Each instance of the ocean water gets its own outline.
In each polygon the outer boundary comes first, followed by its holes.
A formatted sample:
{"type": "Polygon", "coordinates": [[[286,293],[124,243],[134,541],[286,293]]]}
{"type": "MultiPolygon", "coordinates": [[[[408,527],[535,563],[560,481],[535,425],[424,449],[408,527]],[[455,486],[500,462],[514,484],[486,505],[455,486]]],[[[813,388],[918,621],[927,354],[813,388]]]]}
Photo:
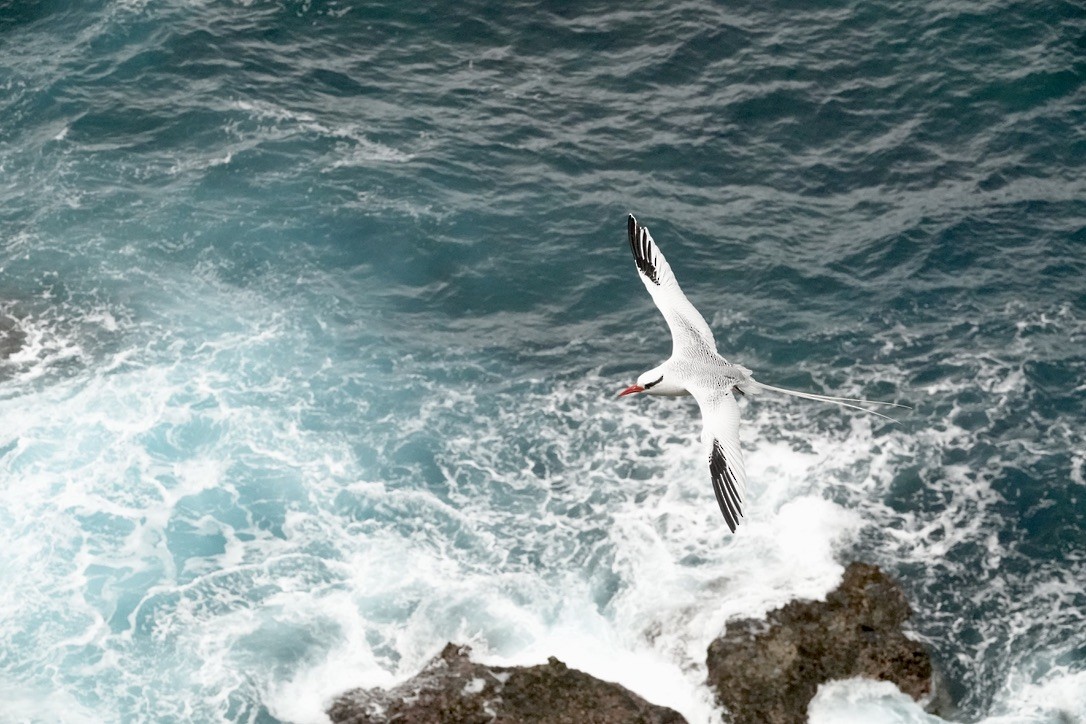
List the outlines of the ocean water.
{"type": "MultiPolygon", "coordinates": [[[[1086,714],[1086,10],[1076,2],[779,2],[559,3],[135,0],[0,2],[0,720],[18,722],[321,722],[331,697],[349,687],[391,684],[412,674],[448,640],[470,643],[484,661],[537,664],[550,654],[678,710],[698,724],[722,720],[704,683],[706,646],[733,617],[758,616],[796,596],[823,597],[851,558],[876,562],[901,581],[914,605],[913,632],[931,645],[963,722],[1084,722],[1086,714]],[[666,328],[637,277],[624,236],[628,211],[649,226],[690,298],[712,324],[721,352],[773,385],[908,403],[898,425],[819,403],[765,396],[742,403],[751,502],[738,534],[727,533],[697,452],[701,418],[692,400],[616,399],[614,394],[670,353],[666,328]]],[[[850,680],[823,687],[810,710],[812,722],[939,722],[890,685],[850,680]]]]}

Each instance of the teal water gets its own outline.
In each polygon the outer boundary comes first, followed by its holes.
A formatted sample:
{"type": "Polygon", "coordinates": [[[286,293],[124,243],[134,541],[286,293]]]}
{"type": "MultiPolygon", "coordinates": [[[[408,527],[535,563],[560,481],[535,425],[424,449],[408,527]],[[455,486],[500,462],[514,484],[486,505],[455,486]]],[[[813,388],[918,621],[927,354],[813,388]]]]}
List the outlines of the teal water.
{"type": "MultiPolygon", "coordinates": [[[[913,630],[933,647],[963,721],[1054,722],[1086,718],[1086,439],[1086,179],[1086,12],[1076,3],[714,3],[698,0],[615,10],[606,4],[463,3],[443,8],[340,2],[0,2],[0,720],[318,722],[331,696],[351,686],[388,684],[412,673],[448,640],[467,642],[490,661],[539,662],[550,654],[707,723],[721,717],[703,683],[706,645],[735,616],[759,615],[795,596],[824,596],[851,557],[877,562],[903,582],[915,607],[913,630]],[[701,419],[693,402],[613,397],[669,353],[665,326],[637,278],[624,238],[628,211],[647,224],[726,355],[773,384],[912,404],[897,426],[816,403],[763,397],[744,404],[742,437],[750,480],[749,515],[737,536],[727,534],[696,451],[701,419]]],[[[811,709],[812,721],[930,721],[919,708],[882,687],[853,682],[824,689],[811,709]]]]}

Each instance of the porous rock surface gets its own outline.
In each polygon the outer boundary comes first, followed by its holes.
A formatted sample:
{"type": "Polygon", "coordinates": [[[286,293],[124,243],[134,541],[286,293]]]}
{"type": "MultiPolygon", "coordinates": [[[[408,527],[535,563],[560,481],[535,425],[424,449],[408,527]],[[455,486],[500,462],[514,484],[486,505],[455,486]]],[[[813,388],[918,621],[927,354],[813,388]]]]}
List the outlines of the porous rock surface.
{"type": "Polygon", "coordinates": [[[349,691],[336,699],[328,711],[333,722],[355,724],[394,722],[402,724],[668,724],[686,722],[683,717],[671,709],[651,704],[618,684],[603,681],[571,668],[552,656],[546,664],[529,667],[492,667],[472,662],[469,657],[470,648],[449,643],[417,676],[392,689],[360,689],[349,691]]]}
{"type": "Polygon", "coordinates": [[[929,654],[921,644],[906,637],[900,628],[912,612],[901,588],[876,566],[854,562],[846,569],[841,585],[822,601],[794,601],[770,613],[766,620],[747,619],[728,623],[725,633],[709,645],[707,661],[710,682],[734,724],[801,724],[806,721],[807,706],[822,682],[858,677],[890,681],[918,701],[930,693],[933,672],[929,654]]]}

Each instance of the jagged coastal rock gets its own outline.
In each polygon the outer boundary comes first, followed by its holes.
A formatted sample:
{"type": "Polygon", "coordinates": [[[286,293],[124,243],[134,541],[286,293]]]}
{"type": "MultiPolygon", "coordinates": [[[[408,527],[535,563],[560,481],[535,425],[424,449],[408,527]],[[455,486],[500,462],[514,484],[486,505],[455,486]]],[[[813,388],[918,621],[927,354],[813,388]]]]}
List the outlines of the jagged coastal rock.
{"type": "Polygon", "coordinates": [[[602,681],[567,666],[552,656],[546,664],[529,667],[490,667],[470,661],[468,647],[449,644],[416,677],[390,690],[360,689],[349,691],[336,699],[327,712],[334,723],[365,724],[393,721],[404,724],[515,724],[519,723],[552,724],[679,724],[686,720],[674,710],[652,704],[617,684],[602,681]]]}
{"type": "MultiPolygon", "coordinates": [[[[737,724],[804,724],[808,705],[823,682],[858,677],[890,681],[918,701],[932,696],[933,666],[924,646],[903,636],[902,625],[912,612],[901,588],[876,566],[853,562],[846,570],[841,584],[822,601],[794,601],[762,618],[728,622],[726,632],[708,647],[708,683],[715,689],[727,721],[737,724]]],[[[518,724],[524,722],[543,724],[679,723],[686,720],[674,710],[652,704],[617,684],[605,682],[569,667],[553,657],[546,664],[529,667],[490,667],[470,661],[469,648],[450,644],[414,678],[390,690],[357,688],[336,698],[328,712],[333,722],[356,724],[395,722],[406,724],[518,724]]],[[[950,710],[949,701],[933,699],[933,708],[942,714],[950,710]]]]}
{"type": "Polygon", "coordinates": [[[931,693],[933,670],[928,651],[919,643],[906,638],[900,628],[912,612],[901,588],[876,566],[854,562],[847,568],[840,586],[829,594],[825,601],[794,601],[770,613],[765,620],[747,619],[728,623],[725,634],[709,645],[707,663],[710,683],[735,724],[801,724],[806,721],[807,707],[822,682],[857,677],[892,681],[905,693],[920,701],[931,693]]]}

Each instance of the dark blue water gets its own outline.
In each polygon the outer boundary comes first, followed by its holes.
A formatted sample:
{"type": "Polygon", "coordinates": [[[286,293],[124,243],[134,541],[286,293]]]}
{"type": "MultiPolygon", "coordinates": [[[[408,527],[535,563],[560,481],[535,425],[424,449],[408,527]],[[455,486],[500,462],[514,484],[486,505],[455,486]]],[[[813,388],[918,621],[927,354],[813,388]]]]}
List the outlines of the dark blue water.
{"type": "MultiPolygon", "coordinates": [[[[536,663],[551,654],[703,722],[720,720],[704,681],[705,646],[734,617],[759,615],[795,596],[824,596],[851,557],[877,562],[903,582],[915,607],[914,633],[931,644],[964,721],[1053,722],[1086,718],[1086,173],[1086,11],[1077,3],[668,3],[616,11],[610,3],[461,3],[445,8],[345,2],[112,2],[0,2],[0,720],[319,722],[331,697],[349,686],[387,684],[412,673],[448,640],[467,642],[486,660],[536,663]],[[773,384],[912,404],[898,425],[817,403],[764,397],[744,403],[742,438],[750,481],[749,517],[734,537],[724,527],[696,451],[701,418],[693,401],[613,397],[670,352],[665,326],[637,278],[624,238],[627,211],[649,226],[690,298],[712,324],[721,353],[773,384]]],[[[811,707],[812,721],[932,721],[890,685],[852,682],[824,688],[811,707]]]]}

